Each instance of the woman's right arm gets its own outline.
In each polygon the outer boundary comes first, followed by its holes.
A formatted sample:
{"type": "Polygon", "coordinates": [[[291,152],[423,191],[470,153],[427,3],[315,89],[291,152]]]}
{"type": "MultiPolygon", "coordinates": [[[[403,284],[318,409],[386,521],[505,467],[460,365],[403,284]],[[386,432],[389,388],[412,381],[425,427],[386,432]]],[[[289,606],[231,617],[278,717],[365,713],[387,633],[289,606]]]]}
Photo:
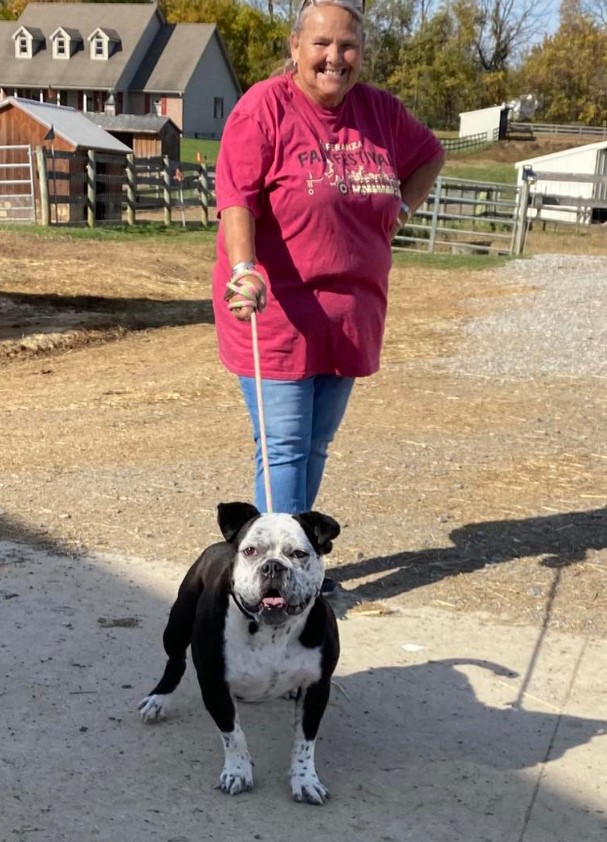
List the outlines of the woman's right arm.
{"type": "MultiPolygon", "coordinates": [[[[230,266],[233,270],[243,264],[250,264],[253,268],[256,264],[255,247],[255,221],[253,215],[247,208],[240,206],[232,206],[223,209],[221,215],[223,235],[230,266]]],[[[250,321],[252,312],[256,309],[261,312],[265,303],[265,287],[256,273],[249,275],[242,269],[239,273],[240,281],[255,290],[258,296],[257,304],[251,303],[247,306],[248,298],[237,293],[230,297],[230,304],[240,303],[244,305],[231,309],[236,318],[242,321],[250,321]]]]}

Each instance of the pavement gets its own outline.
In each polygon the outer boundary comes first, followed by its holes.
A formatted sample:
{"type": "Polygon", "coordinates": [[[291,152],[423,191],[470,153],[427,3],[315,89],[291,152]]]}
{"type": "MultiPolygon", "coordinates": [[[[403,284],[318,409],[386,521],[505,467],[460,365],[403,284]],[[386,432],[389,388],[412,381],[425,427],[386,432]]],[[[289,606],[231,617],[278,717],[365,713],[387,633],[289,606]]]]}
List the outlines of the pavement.
{"type": "Polygon", "coordinates": [[[607,644],[602,640],[581,638],[546,628],[494,625],[486,617],[429,609],[378,615],[348,611],[339,623],[343,652],[317,749],[317,767],[333,798],[324,808],[291,802],[287,782],[292,723],[290,702],[241,706],[241,718],[255,762],[256,786],[253,792],[229,798],[213,788],[222,763],[222,749],[215,727],[202,706],[193,670],[188,668],[172,719],[155,727],[140,723],[137,702],[157,681],[165,664],[160,636],[185,567],[107,555],[74,559],[26,545],[5,542],[0,544],[0,701],[2,732],[0,747],[0,841],[93,842],[177,842],[266,840],[376,842],[599,842],[607,838],[607,792],[605,754],[607,747],[607,644]]]}

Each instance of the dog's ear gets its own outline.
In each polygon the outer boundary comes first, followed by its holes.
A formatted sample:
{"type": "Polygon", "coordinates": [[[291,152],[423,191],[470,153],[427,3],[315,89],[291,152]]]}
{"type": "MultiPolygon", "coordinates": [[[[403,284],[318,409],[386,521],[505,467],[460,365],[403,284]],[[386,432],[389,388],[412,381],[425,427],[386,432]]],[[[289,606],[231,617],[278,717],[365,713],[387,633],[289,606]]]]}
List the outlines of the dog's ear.
{"type": "Polygon", "coordinates": [[[338,522],[331,517],[315,511],[309,511],[296,516],[296,519],[305,527],[307,526],[315,538],[320,555],[326,555],[330,553],[332,549],[332,540],[338,536],[341,530],[338,522]]]}
{"type": "Polygon", "coordinates": [[[245,524],[260,514],[256,507],[251,504],[243,502],[234,502],[230,503],[220,503],[218,506],[218,524],[222,533],[227,542],[231,542],[245,524]]]}

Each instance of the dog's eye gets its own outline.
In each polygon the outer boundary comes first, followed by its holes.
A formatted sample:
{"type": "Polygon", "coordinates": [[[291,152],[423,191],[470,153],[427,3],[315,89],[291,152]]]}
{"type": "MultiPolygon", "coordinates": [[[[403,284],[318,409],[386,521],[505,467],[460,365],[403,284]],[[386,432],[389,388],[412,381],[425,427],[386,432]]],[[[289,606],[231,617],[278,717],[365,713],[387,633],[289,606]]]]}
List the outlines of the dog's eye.
{"type": "Polygon", "coordinates": [[[291,556],[292,557],[297,559],[301,559],[307,557],[308,553],[302,550],[297,549],[292,551],[291,556]]]}
{"type": "Polygon", "coordinates": [[[248,557],[252,557],[256,555],[257,555],[257,550],[256,548],[252,546],[247,546],[249,547],[244,548],[243,553],[244,556],[248,557]]]}

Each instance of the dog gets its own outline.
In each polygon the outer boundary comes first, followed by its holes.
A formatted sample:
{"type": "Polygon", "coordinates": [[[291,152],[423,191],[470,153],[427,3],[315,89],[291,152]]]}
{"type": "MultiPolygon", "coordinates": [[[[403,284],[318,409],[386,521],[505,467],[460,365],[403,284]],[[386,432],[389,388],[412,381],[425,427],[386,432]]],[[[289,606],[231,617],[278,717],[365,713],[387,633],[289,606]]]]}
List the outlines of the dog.
{"type": "Polygon", "coordinates": [[[253,788],[253,769],[244,734],[239,723],[236,700],[257,701],[289,695],[296,700],[295,732],[290,765],[290,788],[294,801],[324,805],[330,794],[317,775],[314,756],[316,736],[329,699],[332,675],[339,659],[339,636],[334,613],[320,592],[325,571],[322,556],[330,552],[341,527],[332,517],[313,511],[294,516],[286,514],[261,514],[252,504],[237,502],[218,505],[218,523],[225,541],[209,546],[187,572],[169,616],[162,642],[168,658],[162,680],[138,705],[143,722],[153,723],[166,718],[169,700],[186,670],[186,654],[189,644],[204,703],[220,732],[224,748],[224,764],[216,788],[232,796],[253,788]]]}

